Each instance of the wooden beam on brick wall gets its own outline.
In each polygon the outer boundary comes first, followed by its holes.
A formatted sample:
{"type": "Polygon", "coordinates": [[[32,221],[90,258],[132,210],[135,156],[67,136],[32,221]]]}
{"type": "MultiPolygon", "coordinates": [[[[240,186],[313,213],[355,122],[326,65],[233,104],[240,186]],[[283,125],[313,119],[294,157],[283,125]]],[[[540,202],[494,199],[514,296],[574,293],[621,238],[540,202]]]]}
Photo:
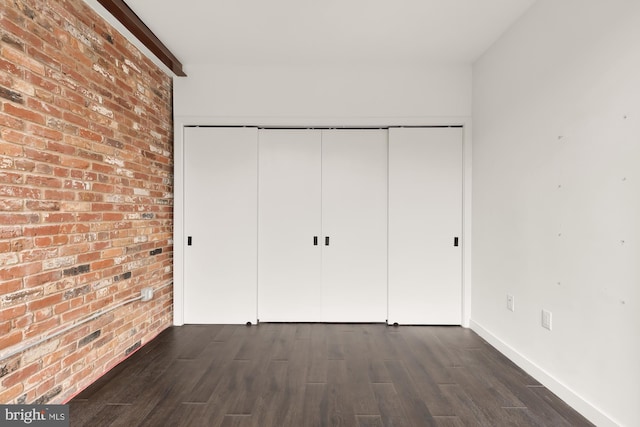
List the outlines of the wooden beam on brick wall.
{"type": "Polygon", "coordinates": [[[128,5],[122,0],[97,0],[104,7],[137,38],[173,72],[178,76],[186,76],[182,68],[182,64],[175,56],[157,37],[128,5]]]}

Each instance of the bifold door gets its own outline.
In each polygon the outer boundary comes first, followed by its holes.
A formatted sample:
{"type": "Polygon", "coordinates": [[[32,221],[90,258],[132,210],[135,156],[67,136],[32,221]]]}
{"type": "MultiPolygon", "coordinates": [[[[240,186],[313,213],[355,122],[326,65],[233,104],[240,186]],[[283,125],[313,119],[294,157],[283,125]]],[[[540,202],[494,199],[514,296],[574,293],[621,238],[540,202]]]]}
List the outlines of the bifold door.
{"type": "Polygon", "coordinates": [[[260,130],[259,147],[259,243],[258,318],[263,321],[382,322],[386,320],[386,281],[387,131],[380,130],[260,130]]]}
{"type": "Polygon", "coordinates": [[[185,323],[237,323],[256,322],[257,284],[257,128],[196,128],[185,128],[185,217],[184,229],[186,234],[184,276],[185,281],[184,318],[185,323]]]}
{"type": "Polygon", "coordinates": [[[461,250],[462,206],[462,128],[390,128],[389,133],[389,278],[388,286],[389,323],[410,324],[443,324],[460,325],[462,318],[462,254],[461,250]]]}
{"type": "Polygon", "coordinates": [[[264,321],[301,321],[316,322],[321,320],[321,291],[320,286],[321,266],[320,261],[322,232],[321,227],[321,135],[319,131],[297,130],[259,130],[259,216],[258,298],[259,320],[264,321]]]}
{"type": "Polygon", "coordinates": [[[322,229],[323,235],[330,238],[329,244],[322,247],[322,309],[323,321],[334,322],[385,322],[387,312],[387,130],[324,130],[322,134],[322,229]]]}

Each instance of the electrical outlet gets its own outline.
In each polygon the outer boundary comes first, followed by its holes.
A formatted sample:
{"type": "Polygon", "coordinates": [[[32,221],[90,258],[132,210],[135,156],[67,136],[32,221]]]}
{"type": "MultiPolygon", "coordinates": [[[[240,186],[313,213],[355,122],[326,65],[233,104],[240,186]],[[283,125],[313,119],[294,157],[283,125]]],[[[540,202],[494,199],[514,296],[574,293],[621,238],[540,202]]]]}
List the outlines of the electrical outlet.
{"type": "Polygon", "coordinates": [[[141,291],[141,301],[148,301],[152,299],[153,297],[153,288],[149,287],[145,288],[144,287],[141,291]]]}
{"type": "Polygon", "coordinates": [[[507,294],[507,309],[510,311],[514,312],[515,310],[515,305],[514,296],[507,294]]]}
{"type": "Polygon", "coordinates": [[[542,327],[549,330],[550,332],[552,329],[552,314],[550,311],[542,309],[542,327]]]}

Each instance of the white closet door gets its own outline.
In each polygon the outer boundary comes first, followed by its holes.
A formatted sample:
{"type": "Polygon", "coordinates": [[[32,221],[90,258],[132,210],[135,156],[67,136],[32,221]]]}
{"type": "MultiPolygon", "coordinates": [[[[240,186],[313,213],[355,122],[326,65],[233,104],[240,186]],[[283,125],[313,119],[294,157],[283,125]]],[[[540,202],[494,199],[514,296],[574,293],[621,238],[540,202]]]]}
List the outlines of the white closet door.
{"type": "Polygon", "coordinates": [[[237,323],[256,322],[257,288],[257,128],[185,128],[185,235],[190,236],[185,243],[185,290],[184,315],[185,323],[237,323]]]}
{"type": "Polygon", "coordinates": [[[387,130],[327,130],[322,132],[322,228],[323,232],[322,249],[322,320],[330,322],[385,322],[387,312],[387,130]],[[325,246],[325,237],[329,237],[329,245],[325,246]]]}
{"type": "Polygon", "coordinates": [[[320,321],[321,295],[320,291],[321,223],[321,131],[299,130],[259,130],[259,255],[258,259],[259,281],[258,318],[262,321],[320,321]],[[314,246],[314,235],[318,240],[318,244],[314,246]]]}
{"type": "Polygon", "coordinates": [[[389,323],[410,324],[461,324],[462,298],[462,255],[461,246],[454,246],[454,240],[457,236],[461,245],[462,215],[462,128],[391,128],[389,135],[389,323]]]}

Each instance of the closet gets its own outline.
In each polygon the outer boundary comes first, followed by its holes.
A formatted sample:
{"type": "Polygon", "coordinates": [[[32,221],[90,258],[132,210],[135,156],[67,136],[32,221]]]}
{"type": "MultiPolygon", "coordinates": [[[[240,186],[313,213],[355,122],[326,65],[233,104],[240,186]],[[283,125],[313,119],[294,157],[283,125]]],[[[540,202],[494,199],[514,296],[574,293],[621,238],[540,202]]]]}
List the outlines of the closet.
{"type": "Polygon", "coordinates": [[[389,128],[389,233],[388,322],[403,324],[461,324],[462,318],[462,193],[462,128],[438,127],[432,128],[389,128]]]}
{"type": "Polygon", "coordinates": [[[257,282],[257,128],[208,128],[191,127],[185,128],[184,219],[184,319],[185,323],[256,323],[257,282]]]}
{"type": "Polygon", "coordinates": [[[259,132],[258,319],[264,321],[384,322],[386,318],[387,204],[387,130],[276,130],[266,129],[259,132]]]}
{"type": "Polygon", "coordinates": [[[462,128],[442,127],[371,129],[275,129],[207,127],[186,127],[184,137],[184,323],[307,322],[383,322],[403,324],[462,324],[462,128]]]}

